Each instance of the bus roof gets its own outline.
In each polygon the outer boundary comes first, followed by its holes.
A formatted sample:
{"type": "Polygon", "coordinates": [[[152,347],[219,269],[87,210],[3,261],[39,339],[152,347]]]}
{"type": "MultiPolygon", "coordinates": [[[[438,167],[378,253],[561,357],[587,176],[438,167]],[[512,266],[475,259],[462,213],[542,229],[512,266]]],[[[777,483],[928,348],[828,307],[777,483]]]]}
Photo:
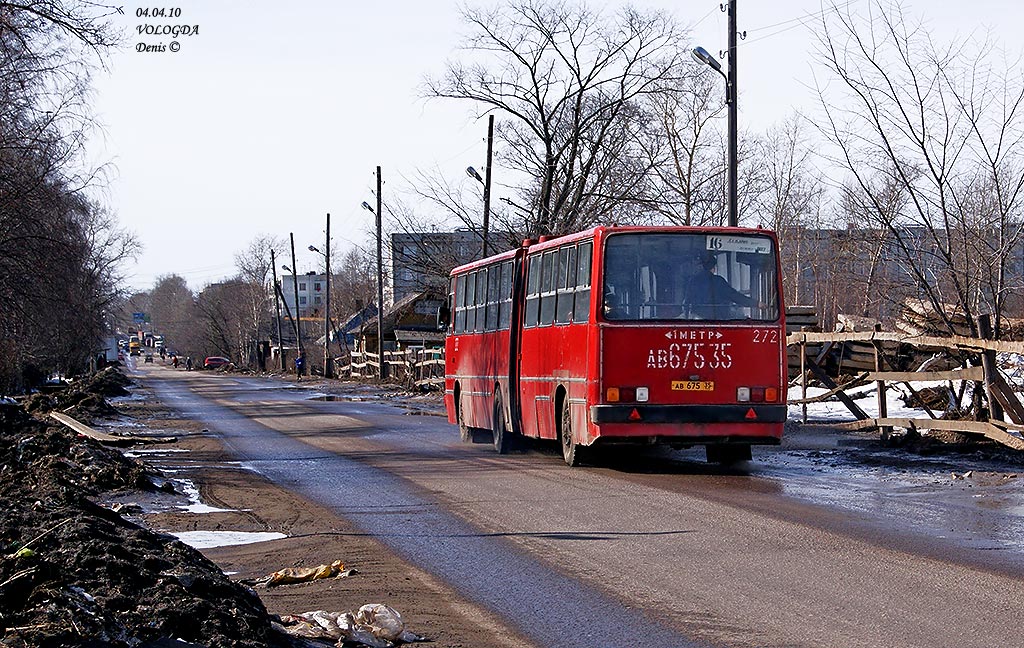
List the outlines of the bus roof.
{"type": "Polygon", "coordinates": [[[634,226],[601,225],[577,232],[559,236],[541,237],[541,240],[527,239],[521,247],[455,267],[450,274],[454,275],[466,272],[498,262],[512,259],[522,250],[531,253],[590,238],[602,238],[609,233],[696,233],[746,235],[766,235],[775,239],[775,231],[759,228],[677,226],[673,225],[657,226],[634,226]]]}

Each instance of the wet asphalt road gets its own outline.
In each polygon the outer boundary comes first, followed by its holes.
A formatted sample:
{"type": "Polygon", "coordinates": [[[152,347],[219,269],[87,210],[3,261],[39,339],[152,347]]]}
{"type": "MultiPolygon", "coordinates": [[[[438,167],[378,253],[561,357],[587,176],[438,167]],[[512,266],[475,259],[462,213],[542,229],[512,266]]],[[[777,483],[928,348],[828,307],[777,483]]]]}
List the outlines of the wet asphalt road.
{"type": "Polygon", "coordinates": [[[968,508],[933,506],[927,498],[897,497],[919,474],[903,475],[886,488],[860,488],[862,502],[848,494],[877,465],[859,471],[828,459],[829,448],[758,454],[747,473],[710,470],[691,453],[618,456],[599,466],[569,470],[552,448],[535,447],[500,458],[487,446],[459,444],[457,431],[438,416],[409,416],[410,410],[378,402],[315,400],[310,393],[273,380],[146,369],[142,377],[165,403],[208,425],[249,466],[290,489],[331,507],[414,563],[455,586],[463,595],[495,611],[539,646],[1024,646],[1024,631],[1016,621],[1024,590],[1024,562],[1012,502],[947,530],[968,508]]]}

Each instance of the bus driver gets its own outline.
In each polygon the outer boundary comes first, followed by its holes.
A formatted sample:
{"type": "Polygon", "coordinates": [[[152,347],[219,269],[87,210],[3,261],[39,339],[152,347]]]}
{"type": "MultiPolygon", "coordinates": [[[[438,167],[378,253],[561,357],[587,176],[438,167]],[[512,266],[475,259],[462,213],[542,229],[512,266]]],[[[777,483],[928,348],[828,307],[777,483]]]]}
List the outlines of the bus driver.
{"type": "Polygon", "coordinates": [[[701,260],[701,267],[690,279],[686,287],[684,299],[689,311],[690,317],[710,320],[717,319],[730,319],[732,305],[763,308],[764,304],[752,297],[746,295],[732,287],[726,279],[716,274],[717,255],[709,251],[701,260]]]}

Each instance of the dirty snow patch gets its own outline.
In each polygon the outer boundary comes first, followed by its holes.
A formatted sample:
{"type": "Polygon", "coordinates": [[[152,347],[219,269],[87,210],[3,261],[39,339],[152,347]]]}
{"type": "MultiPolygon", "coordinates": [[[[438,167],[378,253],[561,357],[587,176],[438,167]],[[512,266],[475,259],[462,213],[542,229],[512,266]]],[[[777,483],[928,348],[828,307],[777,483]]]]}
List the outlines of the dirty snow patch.
{"type": "Polygon", "coordinates": [[[204,504],[201,500],[199,492],[192,481],[185,479],[175,479],[174,481],[179,485],[182,491],[190,499],[190,504],[178,507],[192,513],[200,514],[207,513],[230,512],[234,509],[227,509],[214,507],[204,504]]]}
{"type": "Polygon", "coordinates": [[[225,531],[186,531],[169,533],[194,548],[199,549],[248,544],[280,539],[287,537],[285,533],[273,532],[247,532],[225,531]]]}

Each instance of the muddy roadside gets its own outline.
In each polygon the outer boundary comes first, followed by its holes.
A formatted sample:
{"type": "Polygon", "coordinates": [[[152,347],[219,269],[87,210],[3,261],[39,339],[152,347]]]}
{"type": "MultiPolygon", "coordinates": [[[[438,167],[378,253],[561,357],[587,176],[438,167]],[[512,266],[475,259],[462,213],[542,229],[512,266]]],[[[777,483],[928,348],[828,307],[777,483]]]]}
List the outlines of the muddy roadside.
{"type": "Polygon", "coordinates": [[[148,527],[170,533],[197,531],[275,532],[286,535],[283,539],[208,548],[200,550],[234,580],[251,583],[281,569],[314,567],[339,561],[357,573],[341,579],[326,579],[269,587],[257,584],[255,589],[271,614],[297,614],[312,610],[353,611],[367,603],[382,603],[400,612],[407,628],[442,647],[505,648],[530,644],[487,611],[461,598],[452,588],[402,560],[381,543],[364,534],[327,509],[296,496],[234,462],[217,437],[192,420],[183,419],[159,401],[146,386],[134,388],[132,397],[115,403],[118,409],[152,434],[177,437],[175,444],[148,448],[137,456],[172,479],[181,493],[185,484],[195,485],[203,506],[192,508],[209,512],[196,513],[180,508],[188,504],[179,500],[168,508],[167,501],[142,503],[141,519],[148,527]]]}

